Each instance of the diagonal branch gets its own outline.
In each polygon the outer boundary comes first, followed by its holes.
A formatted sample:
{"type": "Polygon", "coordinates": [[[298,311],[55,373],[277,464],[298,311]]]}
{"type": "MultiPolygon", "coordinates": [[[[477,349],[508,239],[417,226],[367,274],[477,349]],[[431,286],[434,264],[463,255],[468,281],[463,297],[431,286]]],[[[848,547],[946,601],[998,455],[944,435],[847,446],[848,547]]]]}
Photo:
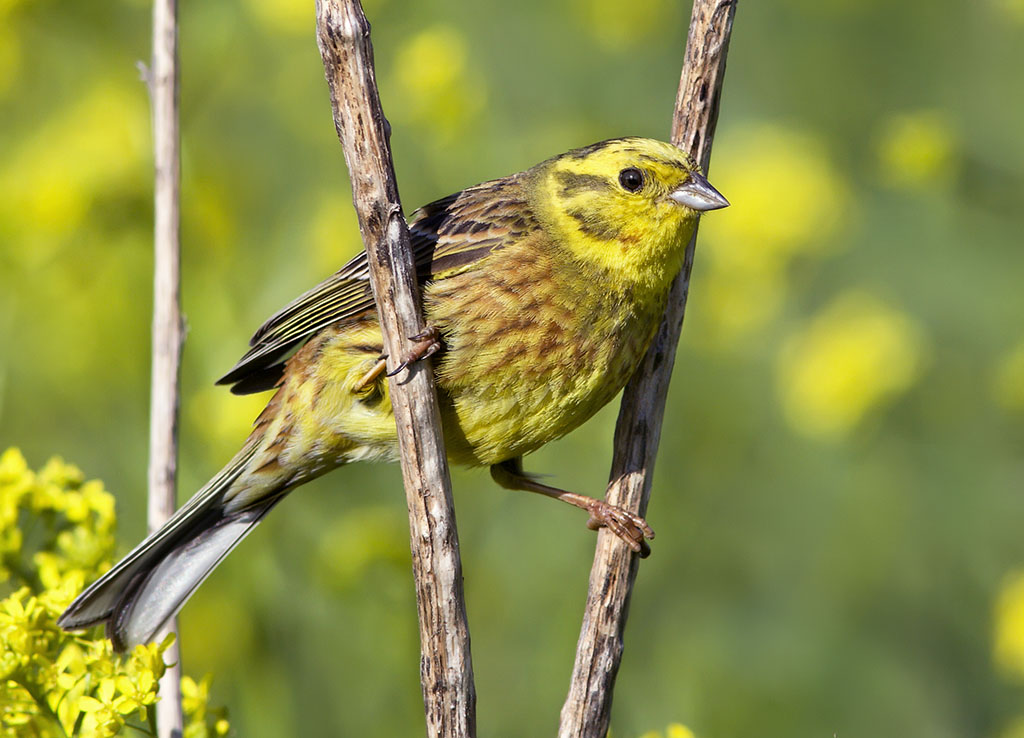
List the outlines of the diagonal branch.
{"type": "MultiPolygon", "coordinates": [[[[623,650],[623,639],[630,597],[640,559],[614,535],[602,530],[599,534],[570,689],[561,714],[560,737],[604,738],[608,731],[614,685],[623,650]]],[[[684,267],[671,289],[666,316],[640,368],[625,388],[614,439],[615,450],[606,501],[645,514],[662,425],[664,406],[685,310],[697,233],[687,246],[684,267]]],[[[695,0],[672,126],[671,142],[691,152],[706,172],[717,118],[736,0],[695,0]]]]}
{"type": "MultiPolygon", "coordinates": [[[[458,540],[433,375],[429,361],[422,361],[390,381],[390,394],[396,421],[409,514],[413,566],[416,583],[422,653],[421,676],[428,736],[471,738],[475,733],[475,696],[458,540]]],[[[370,28],[358,0],[316,0],[318,41],[330,90],[335,125],[345,153],[361,234],[367,251],[371,278],[390,366],[394,368],[409,351],[408,337],[420,333],[423,327],[407,227],[402,213],[388,139],[388,125],[383,115],[375,79],[370,28]]]]}

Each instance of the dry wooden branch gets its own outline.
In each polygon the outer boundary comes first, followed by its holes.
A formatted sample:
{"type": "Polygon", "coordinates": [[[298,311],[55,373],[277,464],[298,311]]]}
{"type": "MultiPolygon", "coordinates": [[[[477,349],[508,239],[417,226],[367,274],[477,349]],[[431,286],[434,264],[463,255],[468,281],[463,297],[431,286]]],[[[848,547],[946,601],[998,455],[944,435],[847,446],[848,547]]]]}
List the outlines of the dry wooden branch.
{"type": "MultiPolygon", "coordinates": [[[[559,737],[604,738],[608,731],[614,685],[623,652],[623,638],[630,597],[640,559],[615,536],[602,529],[599,535],[570,689],[561,714],[559,737]]],[[[625,388],[614,439],[615,451],[606,500],[645,515],[662,425],[664,406],[685,310],[696,239],[696,232],[686,249],[685,266],[672,287],[665,317],[641,367],[625,388]]],[[[736,0],[694,0],[694,4],[673,122],[671,138],[674,144],[690,151],[706,172],[714,133],[736,0]]]]}
{"type": "MultiPolygon", "coordinates": [[[[421,677],[429,737],[475,736],[475,693],[458,542],[448,470],[430,361],[421,361],[391,380],[390,392],[396,420],[409,513],[413,566],[416,583],[421,642],[421,677]]],[[[389,366],[395,367],[410,350],[408,338],[421,332],[423,327],[407,227],[401,209],[388,138],[388,126],[383,114],[375,79],[370,28],[358,0],[317,0],[318,41],[330,90],[335,123],[351,178],[354,202],[369,261],[370,275],[381,323],[389,366]]]]}
{"type": "MultiPolygon", "coordinates": [[[[160,528],[176,509],[176,476],[180,362],[184,334],[179,295],[180,271],[180,143],[178,105],[179,75],[177,61],[177,0],[154,0],[153,13],[152,60],[147,79],[152,102],[154,141],[154,305],[152,342],[150,437],[148,480],[148,527],[151,532],[160,528]]],[[[170,664],[159,686],[160,699],[156,708],[158,735],[163,738],[182,735],[183,722],[181,705],[179,650],[177,641],[164,655],[170,664]]],[[[177,631],[176,621],[172,620],[165,630],[177,631]]]]}

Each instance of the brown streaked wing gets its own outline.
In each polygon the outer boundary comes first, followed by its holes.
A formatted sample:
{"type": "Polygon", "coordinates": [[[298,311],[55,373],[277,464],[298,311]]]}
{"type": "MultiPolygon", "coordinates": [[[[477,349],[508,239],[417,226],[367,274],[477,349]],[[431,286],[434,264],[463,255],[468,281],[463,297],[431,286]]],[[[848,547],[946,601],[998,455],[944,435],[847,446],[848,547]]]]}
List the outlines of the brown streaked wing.
{"type": "Polygon", "coordinates": [[[523,173],[488,182],[466,189],[448,205],[441,218],[428,206],[415,213],[410,228],[414,236],[421,228],[434,234],[435,245],[428,261],[423,261],[422,267],[427,267],[426,275],[421,268],[420,277],[426,281],[433,281],[461,271],[498,248],[516,241],[538,225],[525,198],[523,173]]]}
{"type": "MultiPolygon", "coordinates": [[[[475,186],[424,206],[414,213],[409,224],[414,260],[421,283],[440,279],[463,270],[506,243],[519,237],[536,225],[522,194],[522,175],[518,174],[475,186]]],[[[232,384],[232,393],[247,394],[272,389],[282,377],[286,359],[313,335],[330,325],[352,319],[374,308],[366,254],[361,252],[339,271],[274,314],[257,330],[250,341],[251,348],[216,384],[232,384]]]]}

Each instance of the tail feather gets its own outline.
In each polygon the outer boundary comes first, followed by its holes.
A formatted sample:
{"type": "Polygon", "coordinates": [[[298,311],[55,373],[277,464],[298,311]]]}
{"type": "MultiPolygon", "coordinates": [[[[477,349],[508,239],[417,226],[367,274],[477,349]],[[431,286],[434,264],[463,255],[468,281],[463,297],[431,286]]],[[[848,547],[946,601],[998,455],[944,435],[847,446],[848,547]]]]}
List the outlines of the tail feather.
{"type": "Polygon", "coordinates": [[[260,521],[263,517],[283,496],[269,491],[263,500],[242,510],[225,510],[224,495],[247,467],[256,450],[254,445],[249,445],[159,529],[148,537],[108,572],[84,591],[58,619],[58,625],[67,630],[80,630],[102,623],[106,623],[106,633],[117,650],[124,650],[134,645],[151,641],[167,621],[171,619],[219,563],[260,521]]]}

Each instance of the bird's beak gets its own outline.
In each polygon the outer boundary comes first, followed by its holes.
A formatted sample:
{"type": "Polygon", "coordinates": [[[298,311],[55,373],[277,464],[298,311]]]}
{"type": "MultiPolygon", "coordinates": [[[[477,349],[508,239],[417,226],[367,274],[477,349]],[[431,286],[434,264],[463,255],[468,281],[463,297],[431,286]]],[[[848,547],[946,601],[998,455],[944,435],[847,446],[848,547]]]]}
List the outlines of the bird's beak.
{"type": "Polygon", "coordinates": [[[730,205],[729,201],[709,183],[707,179],[697,172],[693,172],[687,182],[669,194],[670,199],[695,211],[707,211],[724,208],[730,205]]]}

